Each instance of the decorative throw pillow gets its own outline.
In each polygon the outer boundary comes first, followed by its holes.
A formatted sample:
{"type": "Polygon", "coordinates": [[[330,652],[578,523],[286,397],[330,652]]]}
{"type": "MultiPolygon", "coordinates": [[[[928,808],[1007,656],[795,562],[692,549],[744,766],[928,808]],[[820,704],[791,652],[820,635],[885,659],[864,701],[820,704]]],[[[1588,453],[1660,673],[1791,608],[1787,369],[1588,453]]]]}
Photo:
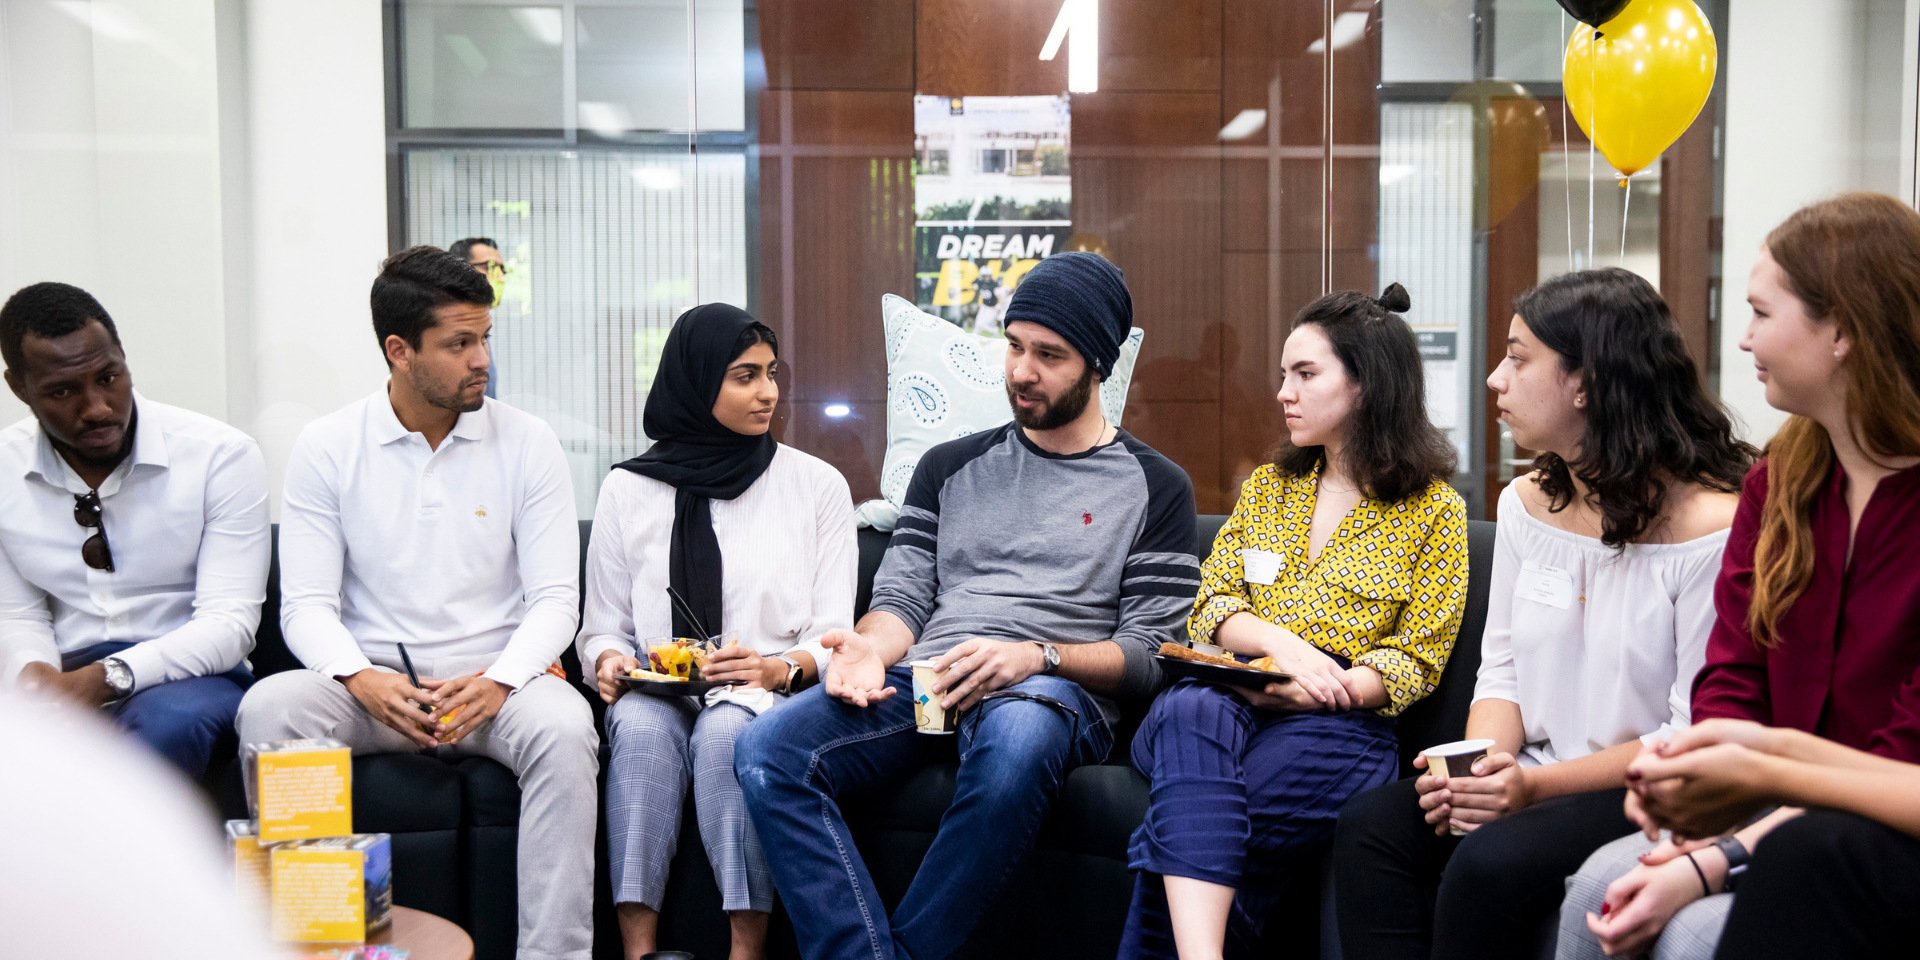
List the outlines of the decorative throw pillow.
{"type": "MultiPolygon", "coordinates": [[[[1005,339],[974,334],[920,310],[909,300],[889,294],[881,300],[889,366],[888,445],[881,473],[882,500],[868,501],[856,511],[860,525],[892,530],[919,458],[933,445],[999,426],[1013,417],[1004,387],[1005,339]]],[[[1107,419],[1117,425],[1121,422],[1127,391],[1144,332],[1133,327],[1108,378],[1100,386],[1099,401],[1107,419]]]]}

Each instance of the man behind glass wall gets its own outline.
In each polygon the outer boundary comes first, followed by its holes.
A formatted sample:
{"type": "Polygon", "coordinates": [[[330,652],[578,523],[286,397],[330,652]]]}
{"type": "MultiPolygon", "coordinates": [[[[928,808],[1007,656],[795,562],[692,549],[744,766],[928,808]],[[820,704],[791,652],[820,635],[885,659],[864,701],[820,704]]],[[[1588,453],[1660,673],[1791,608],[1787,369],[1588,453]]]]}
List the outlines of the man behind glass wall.
{"type": "Polygon", "coordinates": [[[33,415],[0,432],[0,682],[32,687],[89,708],[105,708],[117,723],[193,778],[202,775],[218,740],[232,740],[235,712],[252,677],[245,664],[261,614],[270,549],[267,485],[262,454],[251,437],[211,418],[138,395],[114,322],[96,298],[67,283],[40,283],[19,290],[0,309],[0,347],[6,383],[33,415]]]}
{"type": "MultiPolygon", "coordinates": [[[[486,277],[493,290],[492,308],[498,309],[502,301],[506,276],[509,272],[494,239],[486,237],[468,237],[456,241],[449,247],[448,252],[463,259],[486,277]]],[[[497,369],[490,365],[488,372],[489,376],[485,394],[489,398],[498,396],[498,382],[497,369]]]]}
{"type": "Polygon", "coordinates": [[[425,245],[393,255],[374,282],[371,300],[374,331],[391,372],[381,390],[304,428],[287,466],[280,543],[283,630],[289,649],[309,668],[266,677],[243,700],[237,725],[245,742],[324,736],[345,740],[358,754],[437,751],[454,756],[488,756],[513,770],[522,789],[517,853],[519,958],[588,958],[591,948],[598,737],[587,701],[553,667],[578,625],[578,533],[569,467],[556,435],[542,420],[484,396],[492,295],[486,280],[459,258],[425,245]],[[417,687],[403,671],[402,642],[421,676],[417,687]]]}

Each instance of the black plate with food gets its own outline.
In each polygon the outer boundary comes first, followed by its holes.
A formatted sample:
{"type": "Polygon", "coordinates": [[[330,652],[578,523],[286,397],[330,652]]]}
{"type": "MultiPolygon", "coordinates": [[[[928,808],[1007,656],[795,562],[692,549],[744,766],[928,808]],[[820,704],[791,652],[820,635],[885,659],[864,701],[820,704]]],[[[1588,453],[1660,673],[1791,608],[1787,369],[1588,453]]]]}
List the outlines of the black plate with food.
{"type": "Polygon", "coordinates": [[[620,679],[634,692],[663,697],[682,696],[702,696],[711,690],[723,687],[745,685],[747,681],[664,680],[622,675],[620,679]]]}
{"type": "Polygon", "coordinates": [[[1267,684],[1288,682],[1292,679],[1290,675],[1262,670],[1246,666],[1230,666],[1174,657],[1155,653],[1155,658],[1167,673],[1176,677],[1187,677],[1201,681],[1258,690],[1264,688],[1267,684]]]}

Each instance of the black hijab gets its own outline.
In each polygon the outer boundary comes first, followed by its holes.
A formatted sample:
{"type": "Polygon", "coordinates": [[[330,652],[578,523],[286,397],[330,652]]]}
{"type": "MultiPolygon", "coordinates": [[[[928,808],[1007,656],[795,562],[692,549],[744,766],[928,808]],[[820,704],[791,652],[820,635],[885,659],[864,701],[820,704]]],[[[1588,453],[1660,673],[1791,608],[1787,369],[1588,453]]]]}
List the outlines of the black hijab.
{"type": "MultiPolygon", "coordinates": [[[[711,412],[742,335],[759,321],[738,307],[719,303],[696,306],[680,316],[669,332],[644,410],[643,429],[655,443],[645,454],[615,465],[677,488],[669,560],[669,584],[686,599],[709,630],[722,631],[722,557],[711,520],[710,499],[732,500],[749,488],[769,466],[778,446],[770,432],[756,436],[740,435],[720,423],[711,412]]],[[[702,637],[700,630],[675,607],[671,618],[675,637],[702,637]]]]}

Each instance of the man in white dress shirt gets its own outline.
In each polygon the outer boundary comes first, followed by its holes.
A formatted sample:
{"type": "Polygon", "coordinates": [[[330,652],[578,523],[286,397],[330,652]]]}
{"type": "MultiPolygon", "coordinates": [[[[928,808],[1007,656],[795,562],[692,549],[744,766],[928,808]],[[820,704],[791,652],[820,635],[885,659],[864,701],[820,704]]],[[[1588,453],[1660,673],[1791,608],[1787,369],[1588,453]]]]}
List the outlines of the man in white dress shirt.
{"type": "Polygon", "coordinates": [[[587,958],[591,948],[598,735],[586,700],[563,679],[546,672],[573,637],[578,618],[578,528],[568,465],[556,436],[543,421],[485,396],[492,291],[486,279],[460,259],[434,247],[415,247],[390,257],[372,286],[372,321],[391,373],[381,391],[306,426],[291,454],[285,484],[280,543],[283,631],[290,649],[309,669],[262,678],[240,706],[239,731],[244,743],[307,737],[339,737],[359,753],[395,753],[438,747],[444,754],[489,756],[514,770],[522,790],[517,866],[519,958],[587,958]],[[398,643],[404,643],[421,677],[416,688],[403,671],[398,643]]]}
{"type": "Polygon", "coordinates": [[[31,687],[89,708],[105,707],[114,720],[192,778],[203,774],[218,741],[232,740],[235,712],[252,677],[244,664],[260,619],[270,548],[264,459],[253,439],[219,421],[137,395],[114,323],[96,299],[71,284],[39,283],[16,292],[0,310],[0,347],[6,383],[33,415],[0,431],[0,683],[31,687]]]}

